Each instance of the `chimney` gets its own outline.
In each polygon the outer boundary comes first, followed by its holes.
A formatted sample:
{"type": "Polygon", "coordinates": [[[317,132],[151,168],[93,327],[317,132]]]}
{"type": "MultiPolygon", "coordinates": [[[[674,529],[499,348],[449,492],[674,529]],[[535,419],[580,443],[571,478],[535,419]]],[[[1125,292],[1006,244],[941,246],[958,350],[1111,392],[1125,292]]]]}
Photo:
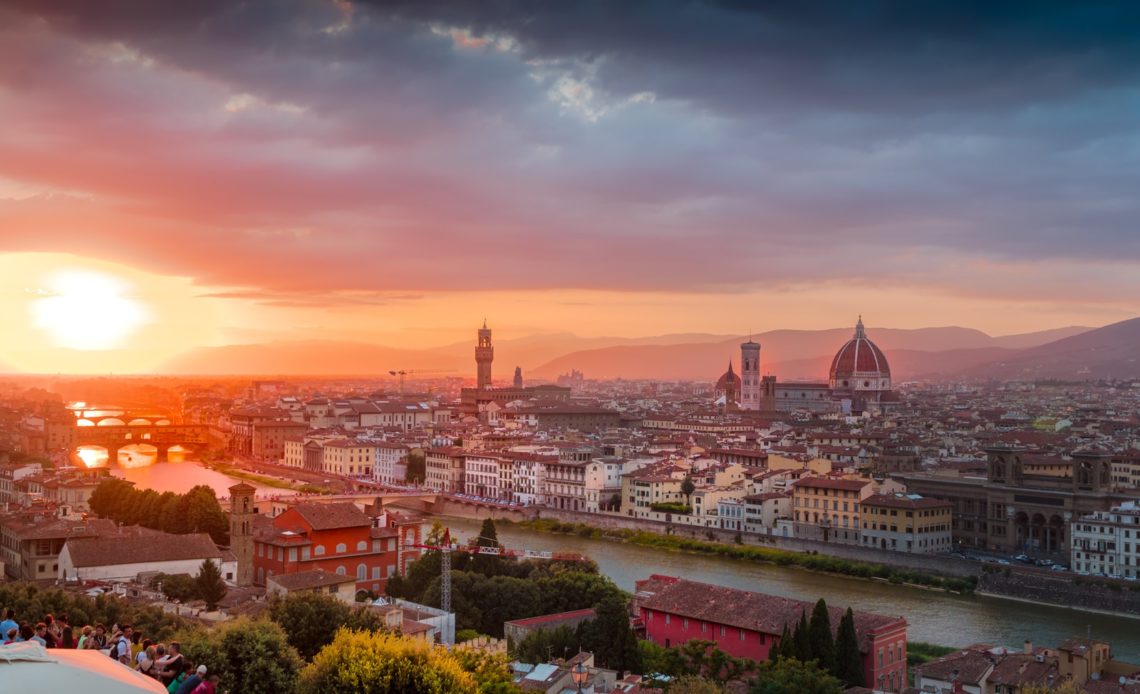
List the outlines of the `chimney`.
{"type": "Polygon", "coordinates": [[[1024,654],[1032,655],[1034,651],[1033,642],[1030,640],[1024,640],[1024,654]]]}

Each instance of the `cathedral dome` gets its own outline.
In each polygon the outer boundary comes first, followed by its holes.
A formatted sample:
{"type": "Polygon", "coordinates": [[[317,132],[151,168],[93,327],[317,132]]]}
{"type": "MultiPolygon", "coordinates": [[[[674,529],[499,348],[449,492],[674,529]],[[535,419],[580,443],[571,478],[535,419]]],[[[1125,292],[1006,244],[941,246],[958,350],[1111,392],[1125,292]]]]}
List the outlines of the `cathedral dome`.
{"type": "Polygon", "coordinates": [[[721,376],[717,382],[715,387],[717,391],[724,392],[737,389],[740,383],[740,379],[734,371],[731,361],[728,366],[728,370],[721,376]]]}
{"type": "Polygon", "coordinates": [[[833,390],[848,391],[890,391],[890,369],[884,354],[873,342],[866,337],[860,316],[853,338],[843,345],[835,355],[829,373],[829,385],[833,390]]]}

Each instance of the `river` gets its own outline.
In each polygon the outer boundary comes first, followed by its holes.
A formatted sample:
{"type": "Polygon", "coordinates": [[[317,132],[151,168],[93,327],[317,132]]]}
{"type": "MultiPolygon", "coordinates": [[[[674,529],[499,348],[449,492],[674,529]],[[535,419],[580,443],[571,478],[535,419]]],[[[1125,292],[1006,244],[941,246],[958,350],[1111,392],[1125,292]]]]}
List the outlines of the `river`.
{"type": "MultiPolygon", "coordinates": [[[[822,596],[830,605],[849,606],[861,611],[904,616],[909,624],[908,639],[951,646],[987,643],[1020,649],[1025,639],[1051,648],[1070,636],[1084,636],[1091,631],[1092,637],[1110,642],[1115,656],[1128,662],[1140,662],[1140,620],[980,596],[962,596],[902,586],[853,579],[778,566],[681,553],[574,536],[546,534],[504,524],[498,527],[498,536],[504,546],[526,549],[578,552],[596,561],[600,570],[625,590],[633,591],[635,581],[656,573],[814,602],[822,596]]],[[[449,518],[444,520],[460,543],[478,533],[479,521],[449,518]]]]}
{"type": "Polygon", "coordinates": [[[209,469],[196,462],[190,461],[169,461],[131,467],[110,467],[112,475],[135,483],[135,489],[152,489],[161,493],[168,492],[184,493],[194,486],[205,485],[211,487],[219,498],[229,497],[228,488],[239,482],[244,482],[255,487],[258,495],[288,495],[292,493],[288,490],[266,486],[256,482],[232,477],[217,471],[209,469]]]}

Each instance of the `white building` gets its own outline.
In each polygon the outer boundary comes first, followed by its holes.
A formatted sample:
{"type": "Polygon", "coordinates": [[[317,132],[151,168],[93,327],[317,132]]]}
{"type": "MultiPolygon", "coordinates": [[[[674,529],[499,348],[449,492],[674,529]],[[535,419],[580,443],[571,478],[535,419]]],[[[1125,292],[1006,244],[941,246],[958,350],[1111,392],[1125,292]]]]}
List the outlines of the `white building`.
{"type": "Polygon", "coordinates": [[[503,491],[500,487],[499,459],[495,456],[482,454],[466,454],[464,458],[464,492],[469,495],[487,498],[502,498],[503,491]]]}
{"type": "Polygon", "coordinates": [[[1140,578],[1140,502],[1128,501],[1110,511],[1099,511],[1073,521],[1071,525],[1071,568],[1079,573],[1096,574],[1124,578],[1140,578]]]}
{"type": "Polygon", "coordinates": [[[513,501],[525,505],[541,504],[545,503],[545,490],[546,464],[557,462],[557,455],[542,455],[535,453],[509,453],[512,471],[513,501]]]}
{"type": "Polygon", "coordinates": [[[201,533],[174,535],[142,528],[121,528],[117,534],[96,537],[74,538],[67,540],[59,556],[59,579],[71,581],[81,580],[122,581],[135,580],[140,573],[149,572],[197,575],[203,562],[208,559],[218,564],[222,578],[231,584],[236,578],[237,562],[233,554],[220,551],[207,534],[201,533]]]}
{"type": "Polygon", "coordinates": [[[593,459],[586,465],[585,490],[585,511],[594,513],[620,505],[620,497],[622,489],[622,476],[626,471],[626,460],[620,457],[609,456],[593,459]],[[616,496],[618,504],[612,504],[616,496]]]}
{"type": "Polygon", "coordinates": [[[374,442],[375,452],[375,458],[372,476],[374,480],[386,484],[403,484],[406,480],[406,469],[409,450],[406,445],[392,442],[374,442]]]}

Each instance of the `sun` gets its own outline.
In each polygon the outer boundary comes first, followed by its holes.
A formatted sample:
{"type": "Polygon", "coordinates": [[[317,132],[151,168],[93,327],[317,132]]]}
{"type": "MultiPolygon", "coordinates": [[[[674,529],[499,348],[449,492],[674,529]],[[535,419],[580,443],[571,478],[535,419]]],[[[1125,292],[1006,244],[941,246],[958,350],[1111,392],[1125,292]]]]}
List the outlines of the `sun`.
{"type": "Polygon", "coordinates": [[[76,350],[106,350],[120,347],[149,318],[147,308],[139,300],[123,295],[129,288],[124,282],[105,274],[86,270],[66,270],[50,276],[45,283],[46,288],[34,290],[39,297],[32,302],[31,309],[35,326],[48,332],[57,345],[76,350]]]}

